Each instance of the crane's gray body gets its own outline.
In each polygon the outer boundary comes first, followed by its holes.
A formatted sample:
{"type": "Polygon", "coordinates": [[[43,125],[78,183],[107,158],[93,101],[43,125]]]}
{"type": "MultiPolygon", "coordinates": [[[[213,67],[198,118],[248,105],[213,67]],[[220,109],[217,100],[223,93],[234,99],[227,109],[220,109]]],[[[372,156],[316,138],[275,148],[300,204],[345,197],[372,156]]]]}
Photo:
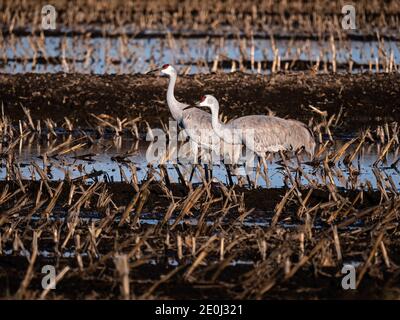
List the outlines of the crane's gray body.
{"type": "Polygon", "coordinates": [[[304,123],[294,120],[283,119],[278,117],[262,115],[255,115],[245,116],[231,121],[227,124],[223,124],[218,120],[219,104],[216,98],[208,94],[199,105],[209,107],[212,113],[212,125],[214,130],[220,138],[229,143],[238,144],[242,143],[248,148],[260,156],[264,156],[266,152],[293,151],[297,151],[303,148],[312,159],[314,155],[315,141],[312,132],[304,123]]]}
{"type": "Polygon", "coordinates": [[[315,142],[311,131],[305,124],[299,121],[283,119],[278,117],[261,115],[251,115],[236,119],[230,122],[231,127],[238,131],[242,131],[249,130],[249,134],[243,133],[242,142],[250,149],[260,155],[266,152],[292,151],[296,151],[303,148],[309,155],[312,158],[314,154],[315,142]]]}
{"type": "Polygon", "coordinates": [[[200,145],[209,149],[213,149],[213,140],[218,137],[214,131],[212,125],[211,118],[211,114],[197,108],[191,108],[183,110],[182,115],[182,119],[180,125],[185,131],[185,132],[190,138],[192,140],[199,145],[200,145]]]}
{"type": "MultiPolygon", "coordinates": [[[[200,103],[200,106],[206,106],[210,108],[212,113],[210,114],[198,108],[187,108],[190,106],[177,101],[174,96],[174,89],[177,78],[177,71],[171,66],[169,66],[161,71],[170,77],[167,94],[167,103],[170,109],[172,116],[184,130],[186,135],[189,136],[191,142],[211,150],[221,147],[215,141],[218,137],[225,143],[232,146],[244,144],[249,149],[261,156],[264,156],[266,152],[293,151],[297,151],[303,148],[312,159],[314,155],[315,141],[311,131],[302,122],[263,115],[254,115],[246,116],[233,120],[227,124],[223,124],[218,120],[219,104],[215,97],[207,94],[205,102],[200,103]]],[[[218,152],[221,150],[214,150],[218,152]]]]}
{"type": "Polygon", "coordinates": [[[177,101],[174,96],[174,89],[177,78],[177,72],[171,65],[167,69],[162,71],[170,77],[167,94],[167,103],[171,112],[172,117],[177,121],[179,126],[184,130],[186,135],[189,136],[190,140],[196,144],[209,149],[215,149],[214,145],[212,142],[217,136],[213,129],[211,121],[211,114],[200,109],[192,107],[194,108],[184,109],[190,106],[188,105],[177,101]]]}

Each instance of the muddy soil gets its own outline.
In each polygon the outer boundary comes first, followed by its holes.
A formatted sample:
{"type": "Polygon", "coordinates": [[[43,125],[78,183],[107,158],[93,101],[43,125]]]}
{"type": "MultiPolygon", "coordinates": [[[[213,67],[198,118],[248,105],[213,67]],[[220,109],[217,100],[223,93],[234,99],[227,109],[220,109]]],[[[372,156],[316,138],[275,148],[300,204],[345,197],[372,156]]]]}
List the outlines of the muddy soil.
{"type": "MultiPolygon", "coordinates": [[[[310,105],[327,112],[328,116],[339,113],[342,107],[343,114],[335,133],[354,133],[363,129],[387,122],[400,121],[398,106],[400,99],[400,74],[367,74],[345,75],[314,74],[310,72],[291,74],[278,74],[271,76],[261,76],[244,74],[237,72],[229,74],[208,74],[180,77],[177,83],[176,94],[178,100],[193,104],[202,94],[213,94],[219,99],[222,112],[230,118],[251,114],[266,114],[271,109],[277,116],[293,118],[306,122],[312,117],[322,117],[309,109],[310,105]]],[[[165,99],[168,79],[152,75],[95,75],[73,74],[0,74],[0,100],[4,105],[4,113],[16,121],[25,117],[21,105],[30,109],[34,120],[50,118],[58,122],[67,117],[81,127],[88,127],[93,120],[90,114],[106,114],[116,117],[141,117],[153,127],[160,127],[160,121],[167,122],[170,115],[165,99]]]]}
{"type": "MultiPolygon", "coordinates": [[[[243,195],[246,208],[261,211],[264,219],[265,213],[273,211],[278,202],[285,196],[287,190],[284,188],[267,188],[249,189],[242,187],[234,186],[234,190],[238,193],[243,195]]],[[[136,194],[135,190],[132,185],[122,182],[104,183],[101,184],[117,206],[126,206],[136,194]]],[[[143,208],[143,212],[159,212],[167,210],[171,200],[166,198],[164,192],[160,187],[159,183],[154,182],[149,185],[150,194],[143,208]]],[[[364,209],[379,204],[381,199],[379,191],[370,190],[364,192],[364,199],[357,209],[364,209]]],[[[321,202],[329,201],[329,192],[326,190],[314,189],[309,199],[310,205],[315,205],[321,202]]],[[[177,199],[186,197],[189,193],[182,184],[171,183],[170,188],[171,192],[177,199]]],[[[38,194],[40,187],[40,181],[22,180],[27,192],[31,194],[38,194]]],[[[0,181],[0,190],[6,189],[14,192],[19,190],[20,185],[15,181],[0,181]]],[[[341,190],[340,195],[352,201],[357,197],[359,191],[355,190],[341,190]]],[[[69,196],[70,188],[72,184],[64,183],[59,199],[61,201],[67,201],[69,196]]],[[[212,194],[216,197],[221,197],[225,200],[225,196],[219,185],[213,183],[211,187],[212,194]]],[[[54,189],[58,186],[59,182],[49,180],[48,185],[54,189]]],[[[305,194],[309,191],[305,188],[302,192],[305,194]]],[[[293,206],[293,210],[297,207],[293,206]]]]}
{"type": "MultiPolygon", "coordinates": [[[[61,270],[67,265],[70,269],[56,291],[48,294],[49,299],[72,298],[121,298],[120,279],[114,257],[121,253],[134,257],[130,263],[132,297],[149,298],[280,299],[349,299],[398,298],[400,257],[397,214],[399,207],[398,194],[369,189],[361,190],[344,190],[338,187],[334,194],[325,187],[311,189],[301,187],[302,196],[308,199],[304,209],[293,193],[280,214],[276,215],[277,208],[288,192],[286,188],[246,189],[236,186],[229,192],[220,184],[210,184],[195,201],[183,184],[171,184],[166,192],[164,183],[154,181],[138,195],[134,186],[127,183],[102,183],[94,194],[88,191],[89,186],[80,180],[65,180],[55,204],[48,190],[56,191],[61,181],[37,181],[16,179],[12,181],[1,181],[0,236],[0,298],[10,298],[17,293],[29,269],[28,253],[33,252],[34,232],[40,231],[37,260],[29,290],[22,290],[24,298],[37,298],[41,293],[41,265],[50,264],[61,270]],[[356,263],[365,275],[356,292],[341,289],[342,263],[356,263]],[[136,196],[138,200],[130,220],[122,223],[124,211],[136,196]],[[188,198],[195,202],[187,214],[181,216],[188,198]],[[221,237],[228,249],[221,261],[221,240],[214,237],[221,237]],[[164,223],[173,198],[178,205],[164,223]],[[169,281],[159,282],[161,278],[175,271],[169,281]],[[338,250],[336,245],[333,226],[337,226],[338,250]],[[78,211],[74,211],[74,204],[85,201],[78,211]],[[273,281],[274,287],[264,294],[262,290],[270,285],[273,281]],[[199,257],[205,260],[194,268],[194,262],[199,257]],[[183,242],[183,253],[179,251],[178,238],[183,242]],[[295,270],[293,276],[286,279],[288,270],[295,270]],[[75,232],[72,221],[75,216],[78,222],[75,232]],[[328,219],[336,215],[333,225],[328,219]],[[276,225],[271,223],[276,216],[276,225]],[[89,198],[82,200],[87,193],[89,198]]],[[[192,103],[205,93],[211,93],[219,98],[223,112],[230,117],[275,112],[278,116],[298,119],[307,123],[313,117],[320,121],[321,115],[310,110],[310,105],[330,115],[342,112],[335,134],[353,134],[367,127],[399,120],[398,109],[400,76],[395,74],[359,75],[314,75],[310,73],[278,74],[271,77],[234,73],[189,76],[179,78],[176,93],[178,99],[192,103]]],[[[147,75],[105,76],[69,74],[5,75],[0,76],[0,101],[4,106],[4,113],[16,123],[26,117],[20,105],[27,107],[35,121],[50,118],[59,123],[66,117],[82,128],[95,126],[91,114],[105,114],[121,118],[140,117],[154,127],[160,127],[160,121],[167,122],[170,115],[165,100],[167,78],[147,75]]]]}
{"type": "MultiPolygon", "coordinates": [[[[170,245],[165,244],[165,233],[151,236],[148,241],[158,252],[155,259],[145,249],[143,257],[132,263],[132,294],[139,298],[148,291],[150,286],[159,280],[161,275],[165,275],[180,267],[173,280],[159,284],[155,293],[158,298],[223,299],[240,297],[240,293],[246,289],[246,279],[254,272],[263,270],[257,247],[240,245],[236,254],[237,264],[224,266],[222,274],[217,269],[221,267],[218,263],[203,267],[203,273],[196,279],[185,280],[184,276],[191,264],[188,254],[180,260],[170,245]],[[254,261],[254,264],[238,263],[245,260],[254,261]],[[169,263],[170,259],[178,262],[176,266],[169,263]],[[219,273],[218,283],[212,279],[219,273]]],[[[115,223],[106,236],[99,239],[96,251],[101,257],[95,259],[86,256],[88,242],[84,242],[83,251],[77,251],[75,242],[70,241],[62,253],[68,252],[72,253],[81,252],[83,265],[87,267],[80,271],[70,271],[54,292],[50,292],[47,298],[54,299],[66,298],[71,299],[118,298],[120,294],[119,284],[112,258],[117,246],[131,248],[135,246],[136,235],[145,236],[153,227],[141,223],[139,228],[131,226],[119,226],[115,223]]],[[[378,276],[372,277],[368,273],[357,291],[343,290],[340,285],[341,279],[340,266],[326,262],[324,266],[317,264],[302,267],[290,281],[278,278],[280,283],[263,298],[272,299],[338,299],[389,299],[397,296],[398,273],[392,268],[378,276]]],[[[60,253],[52,240],[53,223],[62,232],[68,232],[68,223],[57,220],[30,222],[24,228],[24,215],[20,214],[21,220],[17,224],[21,230],[21,242],[28,251],[32,241],[31,230],[42,223],[43,235],[38,243],[41,254],[37,257],[30,289],[31,298],[36,298],[41,291],[41,276],[40,265],[53,264],[60,270],[66,266],[77,270],[78,264],[75,256],[67,257],[60,253]]],[[[16,292],[25,276],[29,263],[28,257],[20,256],[16,250],[12,256],[5,253],[13,249],[9,241],[3,245],[3,253],[0,257],[0,296],[8,297],[12,292],[16,292]]],[[[265,219],[278,201],[286,194],[284,189],[241,190],[237,188],[236,193],[244,193],[245,207],[262,210],[262,215],[254,219],[265,219]]],[[[347,257],[359,257],[368,253],[371,234],[367,232],[351,236],[348,229],[339,229],[343,251],[347,257]]],[[[131,185],[123,183],[103,184],[117,206],[126,206],[135,194],[131,185]]],[[[142,211],[151,211],[157,214],[159,220],[167,209],[169,202],[164,200],[158,186],[155,182],[148,189],[152,191],[142,211]]],[[[296,230],[301,230],[301,223],[294,230],[288,231],[284,239],[274,235],[267,243],[272,255],[274,248],[284,248],[286,242],[292,242],[293,250],[298,247],[296,230]]],[[[387,249],[392,263],[398,264],[398,240],[395,235],[389,235],[386,241],[387,249]]],[[[366,192],[362,203],[356,206],[358,210],[379,204],[380,197],[378,192],[366,192]]],[[[329,200],[329,191],[322,190],[314,190],[310,198],[310,206],[329,200]]],[[[196,226],[182,225],[175,230],[168,231],[172,240],[179,235],[191,234],[189,228],[196,232],[196,226]]],[[[36,195],[40,186],[39,181],[23,181],[27,194],[36,195]]],[[[18,183],[2,181],[0,185],[1,190],[18,191],[18,183]]],[[[171,190],[176,197],[187,195],[180,185],[172,185],[171,190]]],[[[83,239],[91,222],[82,222],[78,231],[83,239]]],[[[69,186],[65,185],[58,200],[60,204],[67,200],[69,186]]],[[[353,202],[357,192],[341,191],[340,195],[353,202]]],[[[319,224],[321,231],[313,230],[315,237],[332,228],[328,225],[319,224]]],[[[6,214],[0,221],[0,226],[7,226],[12,218],[6,214]]],[[[288,205],[285,221],[296,219],[290,212],[292,206],[288,205]]],[[[210,191],[216,197],[220,197],[220,191],[215,185],[210,191]]],[[[254,236],[259,235],[262,230],[253,226],[254,236]]],[[[51,187],[57,187],[57,182],[48,182],[51,187]]],[[[247,228],[243,228],[236,236],[239,237],[247,228]]],[[[97,218],[102,218],[103,214],[99,212],[97,218]]],[[[220,222],[226,228],[228,224],[220,222]]],[[[197,211],[193,217],[198,217],[197,211]]]]}
{"type": "MultiPolygon", "coordinates": [[[[379,280],[371,278],[367,276],[358,290],[343,290],[340,285],[340,275],[335,268],[324,268],[317,276],[312,268],[308,268],[291,279],[289,284],[278,286],[269,292],[266,299],[270,300],[295,299],[305,300],[312,299],[364,299],[394,299],[398,298],[394,284],[396,277],[388,275],[379,280]]],[[[160,284],[157,290],[158,298],[165,299],[201,299],[230,299],[240,290],[240,286],[235,286],[233,279],[239,279],[252,270],[252,266],[228,266],[224,271],[223,277],[224,285],[216,284],[206,280],[190,283],[183,281],[177,281],[160,284]]],[[[74,276],[68,276],[58,285],[56,290],[48,295],[47,299],[117,299],[119,294],[119,283],[113,279],[113,273],[108,269],[104,275],[104,271],[88,275],[74,276]]],[[[29,262],[23,257],[0,257],[0,267],[4,272],[0,277],[4,281],[0,282],[0,292],[11,291],[17,291],[29,262]]],[[[166,274],[174,270],[172,266],[168,267],[160,265],[143,264],[135,268],[135,280],[133,280],[133,293],[138,299],[148,288],[148,282],[158,280],[161,274],[166,274]]],[[[40,292],[41,286],[40,278],[33,278],[31,285],[32,291],[36,290],[40,292]]],[[[55,260],[39,258],[36,265],[42,265],[55,262],[55,260]]],[[[68,259],[56,259],[58,266],[63,267],[68,264],[68,259]]],[[[210,269],[209,276],[211,277],[216,270],[210,269]]],[[[40,274],[41,270],[37,267],[36,274],[40,274]]],[[[179,271],[178,275],[183,277],[183,271],[179,271]]],[[[30,298],[35,298],[34,293],[30,298]]]]}

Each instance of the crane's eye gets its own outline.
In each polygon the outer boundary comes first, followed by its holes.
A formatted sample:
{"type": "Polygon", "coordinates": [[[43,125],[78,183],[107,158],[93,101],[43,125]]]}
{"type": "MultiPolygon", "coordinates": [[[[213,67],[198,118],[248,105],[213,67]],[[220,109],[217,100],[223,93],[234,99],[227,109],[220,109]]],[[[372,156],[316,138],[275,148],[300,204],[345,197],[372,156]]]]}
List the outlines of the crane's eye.
{"type": "Polygon", "coordinates": [[[162,67],[163,70],[169,67],[169,64],[164,64],[162,67]]]}
{"type": "Polygon", "coordinates": [[[204,102],[206,100],[206,96],[202,96],[201,98],[201,102],[204,102]]]}

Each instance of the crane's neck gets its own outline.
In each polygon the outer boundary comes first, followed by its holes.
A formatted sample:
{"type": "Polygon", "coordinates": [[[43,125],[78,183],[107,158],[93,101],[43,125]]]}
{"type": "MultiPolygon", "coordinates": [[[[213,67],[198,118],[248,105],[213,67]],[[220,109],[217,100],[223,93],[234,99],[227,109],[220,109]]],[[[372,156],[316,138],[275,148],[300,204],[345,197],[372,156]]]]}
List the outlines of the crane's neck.
{"type": "Polygon", "coordinates": [[[169,77],[169,83],[167,93],[167,103],[168,105],[173,118],[177,121],[181,121],[183,109],[186,105],[185,105],[181,103],[176,100],[174,94],[174,90],[177,78],[177,77],[176,73],[172,73],[169,77]]]}
{"type": "Polygon", "coordinates": [[[214,107],[211,109],[212,117],[212,126],[214,131],[221,137],[223,133],[223,129],[224,125],[219,121],[219,112],[218,108],[214,107]]]}
{"type": "Polygon", "coordinates": [[[234,128],[229,124],[225,124],[219,121],[219,105],[217,105],[212,108],[211,107],[212,119],[212,126],[214,131],[219,137],[221,139],[225,142],[229,144],[240,144],[240,142],[239,138],[235,135],[234,128]]]}
{"type": "Polygon", "coordinates": [[[228,143],[232,143],[232,134],[231,130],[229,130],[227,125],[224,124],[219,121],[219,108],[218,106],[214,106],[211,110],[212,116],[212,126],[214,131],[218,136],[221,139],[228,143]]]}

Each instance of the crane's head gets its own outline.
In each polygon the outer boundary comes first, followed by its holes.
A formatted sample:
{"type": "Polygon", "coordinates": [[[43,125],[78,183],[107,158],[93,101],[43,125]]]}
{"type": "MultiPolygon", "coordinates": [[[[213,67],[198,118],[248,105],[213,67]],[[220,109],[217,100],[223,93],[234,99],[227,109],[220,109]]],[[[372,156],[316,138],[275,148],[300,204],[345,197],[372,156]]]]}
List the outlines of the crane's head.
{"type": "Polygon", "coordinates": [[[200,100],[196,105],[200,107],[206,107],[210,108],[212,112],[218,112],[219,106],[219,104],[217,100],[214,96],[210,95],[204,95],[206,96],[202,96],[200,100]]]}
{"type": "Polygon", "coordinates": [[[147,72],[146,74],[153,74],[158,71],[159,71],[163,74],[169,75],[170,76],[177,73],[174,67],[168,64],[164,64],[162,67],[155,69],[152,70],[147,72]]]}
{"type": "Polygon", "coordinates": [[[168,64],[164,64],[161,68],[161,70],[160,70],[162,74],[165,74],[171,76],[172,74],[176,74],[176,72],[175,68],[168,64]]]}

